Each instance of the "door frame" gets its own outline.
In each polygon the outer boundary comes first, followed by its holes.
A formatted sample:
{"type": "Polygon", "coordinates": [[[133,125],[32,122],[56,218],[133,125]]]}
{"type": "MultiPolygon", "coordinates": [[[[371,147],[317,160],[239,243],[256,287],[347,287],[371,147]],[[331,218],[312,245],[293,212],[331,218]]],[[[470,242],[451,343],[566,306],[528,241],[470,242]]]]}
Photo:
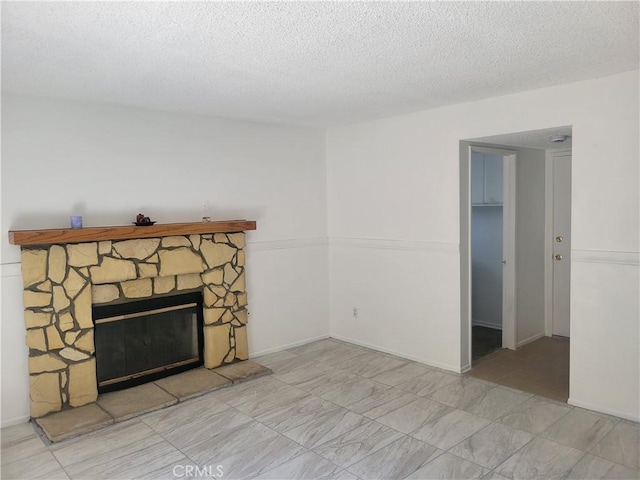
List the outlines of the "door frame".
{"type": "MultiPolygon", "coordinates": [[[[467,178],[471,179],[471,162],[472,152],[483,153],[504,156],[503,168],[503,285],[502,300],[503,308],[502,331],[502,340],[503,348],[516,349],[516,257],[515,252],[516,230],[516,168],[517,152],[513,150],[480,146],[471,144],[468,148],[464,167],[467,178]]],[[[469,180],[466,198],[468,204],[466,209],[467,239],[463,242],[468,263],[468,267],[465,272],[468,296],[468,307],[465,312],[468,329],[468,350],[469,366],[471,366],[472,350],[471,332],[472,328],[471,279],[471,264],[472,260],[471,247],[471,216],[472,209],[471,200],[471,184],[469,180]]]]}
{"type": "Polygon", "coordinates": [[[553,157],[557,156],[572,155],[572,149],[568,148],[547,150],[545,158],[545,222],[544,227],[545,237],[544,254],[545,252],[544,269],[544,324],[545,336],[551,337],[553,334],[553,237],[554,233],[553,228],[553,212],[554,200],[553,189],[554,185],[553,162],[553,157]]]}

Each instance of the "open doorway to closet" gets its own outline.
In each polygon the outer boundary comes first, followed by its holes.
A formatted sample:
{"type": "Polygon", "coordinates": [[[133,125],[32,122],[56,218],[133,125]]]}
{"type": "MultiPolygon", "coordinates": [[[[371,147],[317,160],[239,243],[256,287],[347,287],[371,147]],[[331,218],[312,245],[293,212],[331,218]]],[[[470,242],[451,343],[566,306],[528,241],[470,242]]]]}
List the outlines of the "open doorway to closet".
{"type": "Polygon", "coordinates": [[[497,349],[504,348],[515,349],[515,272],[514,268],[515,254],[515,179],[516,151],[473,146],[470,148],[471,178],[471,275],[472,361],[476,361],[497,349]]]}
{"type": "Polygon", "coordinates": [[[567,401],[569,394],[570,320],[569,309],[571,238],[571,126],[471,139],[460,142],[461,174],[461,247],[462,253],[461,276],[462,336],[461,345],[462,361],[468,364],[469,375],[558,400],[567,401]],[[491,150],[498,152],[515,151],[513,194],[514,253],[512,259],[504,249],[507,227],[504,196],[510,186],[502,171],[503,202],[492,202],[490,190],[500,183],[496,169],[500,162],[491,150]],[[492,329],[495,350],[485,355],[478,351],[478,337],[492,329]],[[474,160],[484,164],[484,192],[481,197],[477,192],[480,175],[474,168],[474,160]],[[509,287],[513,290],[513,322],[510,326],[505,290],[509,287]],[[554,143],[552,137],[564,136],[564,143],[554,143]],[[509,266],[514,272],[511,281],[505,275],[509,266]],[[478,333],[478,327],[484,327],[486,331],[478,333]]]}

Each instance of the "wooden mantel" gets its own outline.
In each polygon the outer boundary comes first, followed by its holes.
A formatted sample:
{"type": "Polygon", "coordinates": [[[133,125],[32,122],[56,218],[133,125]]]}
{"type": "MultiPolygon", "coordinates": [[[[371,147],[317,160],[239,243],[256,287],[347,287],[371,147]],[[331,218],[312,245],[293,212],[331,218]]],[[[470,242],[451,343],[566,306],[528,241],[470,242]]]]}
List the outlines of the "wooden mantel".
{"type": "Polygon", "coordinates": [[[252,230],[256,230],[256,222],[247,220],[229,220],[225,221],[161,224],[149,226],[111,226],[91,227],[76,229],[69,229],[21,230],[9,231],[9,243],[13,245],[44,245],[70,243],[80,243],[110,240],[119,240],[160,237],[178,235],[184,235],[218,233],[231,233],[252,230]]]}

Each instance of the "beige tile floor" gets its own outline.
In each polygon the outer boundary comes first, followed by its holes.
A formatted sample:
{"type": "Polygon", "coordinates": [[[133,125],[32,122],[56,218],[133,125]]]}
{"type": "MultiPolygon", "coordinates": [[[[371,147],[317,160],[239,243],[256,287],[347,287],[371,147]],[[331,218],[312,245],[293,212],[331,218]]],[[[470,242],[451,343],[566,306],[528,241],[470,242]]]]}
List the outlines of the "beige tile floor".
{"type": "Polygon", "coordinates": [[[156,478],[364,479],[441,478],[470,479],[480,478],[499,479],[638,479],[639,424],[581,409],[472,377],[455,375],[399,358],[331,340],[325,340],[255,359],[273,370],[274,374],[219,390],[79,437],[46,446],[27,423],[2,430],[2,479],[33,478],[111,479],[156,478]]]}
{"type": "Polygon", "coordinates": [[[569,351],[570,339],[561,337],[543,337],[516,350],[502,349],[493,352],[473,362],[473,367],[470,373],[471,376],[559,401],[566,402],[569,396],[569,351]]]}

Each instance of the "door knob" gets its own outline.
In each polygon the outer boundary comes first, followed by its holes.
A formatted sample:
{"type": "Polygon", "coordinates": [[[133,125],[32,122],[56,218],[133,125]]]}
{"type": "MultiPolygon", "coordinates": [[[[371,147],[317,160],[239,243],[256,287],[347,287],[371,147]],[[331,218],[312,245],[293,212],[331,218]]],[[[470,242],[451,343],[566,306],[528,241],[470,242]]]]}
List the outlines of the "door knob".
{"type": "Polygon", "coordinates": [[[557,254],[553,257],[558,261],[562,260],[563,256],[559,254],[557,254]]]}
{"type": "Polygon", "coordinates": [[[563,236],[558,236],[555,238],[556,242],[560,243],[563,242],[564,238],[563,240],[563,236]]]}

